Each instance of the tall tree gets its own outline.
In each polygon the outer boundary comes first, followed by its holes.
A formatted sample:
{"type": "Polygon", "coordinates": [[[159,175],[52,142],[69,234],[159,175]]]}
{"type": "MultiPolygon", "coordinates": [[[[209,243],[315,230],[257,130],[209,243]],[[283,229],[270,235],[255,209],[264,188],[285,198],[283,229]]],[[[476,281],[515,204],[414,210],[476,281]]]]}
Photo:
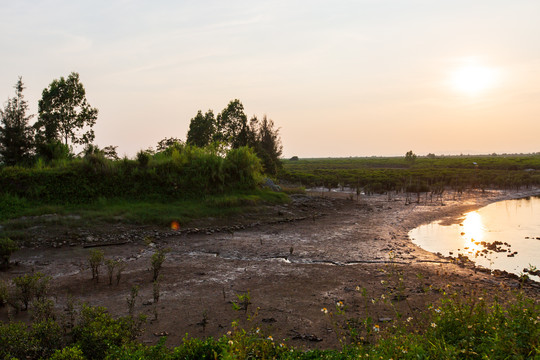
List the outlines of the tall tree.
{"type": "Polygon", "coordinates": [[[240,100],[236,99],[231,101],[228,105],[217,117],[217,130],[214,139],[215,140],[223,141],[227,143],[233,148],[238,148],[242,146],[246,146],[248,137],[247,128],[248,128],[247,121],[247,117],[244,111],[244,108],[240,100]]]}
{"type": "Polygon", "coordinates": [[[7,165],[14,165],[21,164],[29,160],[32,154],[33,144],[33,128],[28,124],[33,115],[25,115],[28,109],[28,105],[22,93],[25,87],[20,76],[15,86],[15,97],[8,99],[4,109],[0,109],[0,154],[2,162],[7,165]]]}
{"type": "Polygon", "coordinates": [[[280,159],[282,152],[282,147],[281,140],[279,136],[279,129],[274,128],[274,122],[265,115],[260,123],[256,132],[256,142],[254,147],[257,154],[262,161],[265,172],[274,176],[282,166],[280,159]]]}
{"type": "Polygon", "coordinates": [[[62,77],[58,80],[54,80],[49,86],[43,90],[41,99],[38,104],[39,119],[34,126],[36,130],[36,140],[40,143],[50,143],[56,140],[60,140],[67,146],[69,141],[72,144],[90,144],[94,139],[94,133],[92,129],[97,119],[98,110],[90,106],[87,101],[84,86],[80,81],[78,73],[72,72],[66,79],[62,77]]]}
{"type": "Polygon", "coordinates": [[[213,111],[209,110],[203,115],[201,110],[199,110],[196,116],[191,119],[186,141],[187,144],[194,145],[199,147],[203,147],[209,145],[212,141],[216,131],[216,120],[213,111]]]}

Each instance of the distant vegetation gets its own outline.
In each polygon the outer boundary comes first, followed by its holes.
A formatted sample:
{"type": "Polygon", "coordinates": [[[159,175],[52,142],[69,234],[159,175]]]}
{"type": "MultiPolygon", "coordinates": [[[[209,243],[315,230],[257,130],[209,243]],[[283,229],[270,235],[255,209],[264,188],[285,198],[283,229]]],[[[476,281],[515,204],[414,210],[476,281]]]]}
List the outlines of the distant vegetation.
{"type": "Polygon", "coordinates": [[[366,193],[405,192],[435,192],[447,189],[458,191],[474,188],[479,189],[493,188],[508,189],[526,188],[535,185],[540,185],[540,155],[482,156],[432,156],[420,157],[408,151],[405,157],[336,158],[282,160],[283,167],[278,176],[282,181],[299,184],[308,187],[318,187],[335,188],[343,186],[361,190],[366,193]]]}

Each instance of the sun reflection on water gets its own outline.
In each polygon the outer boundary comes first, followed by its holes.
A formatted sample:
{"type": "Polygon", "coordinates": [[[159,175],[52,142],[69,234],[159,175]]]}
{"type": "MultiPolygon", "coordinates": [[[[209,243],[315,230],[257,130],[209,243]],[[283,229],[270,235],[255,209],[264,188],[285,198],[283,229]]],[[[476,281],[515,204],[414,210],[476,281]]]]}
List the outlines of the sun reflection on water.
{"type": "Polygon", "coordinates": [[[485,228],[481,216],[478,212],[474,211],[466,214],[464,220],[462,224],[462,231],[461,235],[463,239],[464,245],[464,249],[470,251],[468,252],[474,253],[482,249],[480,242],[483,241],[486,229],[485,228]]]}

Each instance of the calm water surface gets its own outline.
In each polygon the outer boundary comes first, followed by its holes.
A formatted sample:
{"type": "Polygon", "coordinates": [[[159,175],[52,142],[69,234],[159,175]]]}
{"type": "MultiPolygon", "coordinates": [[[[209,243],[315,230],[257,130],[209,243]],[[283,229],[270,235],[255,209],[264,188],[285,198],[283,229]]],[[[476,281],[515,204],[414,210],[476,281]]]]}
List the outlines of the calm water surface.
{"type": "MultiPolygon", "coordinates": [[[[428,251],[456,257],[460,253],[466,255],[477,264],[488,268],[505,270],[519,275],[523,270],[531,265],[540,268],[540,197],[531,197],[529,198],[503,201],[491,204],[479,210],[467,213],[460,223],[451,225],[441,225],[440,221],[418,227],[408,233],[413,242],[428,251]],[[486,249],[486,245],[497,241],[504,243],[497,245],[499,252],[486,249]]],[[[533,279],[540,280],[536,275],[533,279]]]]}

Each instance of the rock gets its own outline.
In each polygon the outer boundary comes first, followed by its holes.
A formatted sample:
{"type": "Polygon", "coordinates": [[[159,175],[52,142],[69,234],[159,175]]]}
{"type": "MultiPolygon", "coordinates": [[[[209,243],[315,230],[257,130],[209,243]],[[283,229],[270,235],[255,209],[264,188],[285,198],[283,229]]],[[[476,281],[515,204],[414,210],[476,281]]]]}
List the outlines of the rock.
{"type": "Polygon", "coordinates": [[[153,301],[151,300],[147,300],[143,302],[142,305],[146,306],[154,304],[153,303],[153,301]]]}
{"type": "Polygon", "coordinates": [[[275,184],[270,178],[266,178],[264,183],[263,186],[264,187],[270,188],[273,191],[281,191],[281,187],[275,184]]]}
{"type": "Polygon", "coordinates": [[[386,322],[390,322],[394,319],[387,317],[381,317],[383,318],[379,318],[378,321],[382,323],[386,322]]]}

